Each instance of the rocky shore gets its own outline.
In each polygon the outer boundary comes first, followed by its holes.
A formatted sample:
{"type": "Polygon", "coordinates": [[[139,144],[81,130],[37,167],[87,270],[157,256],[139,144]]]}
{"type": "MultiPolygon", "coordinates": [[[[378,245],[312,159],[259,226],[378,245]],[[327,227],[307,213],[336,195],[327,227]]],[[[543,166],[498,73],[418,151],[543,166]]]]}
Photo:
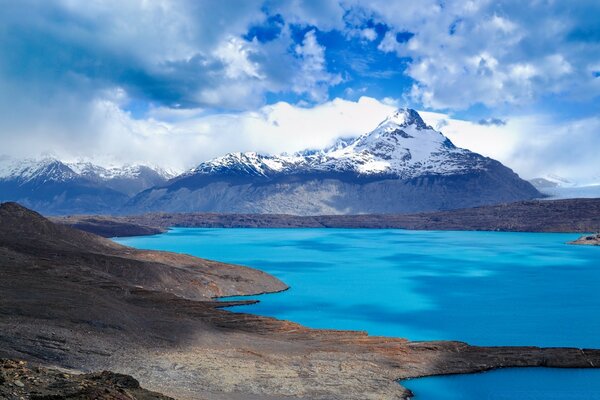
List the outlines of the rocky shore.
{"type": "Polygon", "coordinates": [[[239,228],[291,228],[295,227],[314,228],[394,228],[416,230],[477,230],[500,231],[541,232],[574,232],[578,233],[596,231],[600,226],[600,199],[569,199],[565,200],[546,200],[528,201],[456,210],[411,214],[382,214],[306,216],[263,214],[170,213],[152,213],[130,216],[82,216],[54,217],[53,221],[106,237],[151,235],[163,232],[170,227],[239,228]]]}
{"type": "Polygon", "coordinates": [[[10,400],[30,399],[45,400],[74,400],[78,399],[115,400],[173,400],[172,398],[141,388],[138,381],[127,375],[113,373],[109,371],[105,371],[98,373],[82,374],[71,371],[62,370],[34,365],[21,360],[0,359],[0,398],[10,400]]]}
{"type": "MultiPolygon", "coordinates": [[[[479,347],[452,341],[420,342],[384,337],[373,337],[361,332],[310,329],[291,322],[224,310],[213,297],[285,290],[285,284],[260,271],[172,253],[131,249],[94,235],[56,224],[14,203],[0,204],[0,264],[3,272],[0,281],[0,357],[90,373],[104,370],[133,376],[142,387],[179,399],[266,399],[406,399],[412,394],[397,381],[404,379],[432,375],[477,372],[496,368],[532,366],[594,368],[600,365],[600,350],[567,348],[507,347],[479,347]]],[[[120,375],[107,374],[105,382],[121,381],[120,375]]],[[[97,374],[77,378],[88,384],[97,374]]],[[[128,392],[136,384],[132,383],[120,388],[128,392]]],[[[9,390],[18,390],[11,384],[9,390]]]]}
{"type": "Polygon", "coordinates": [[[574,241],[570,242],[570,244],[585,245],[591,245],[600,246],[600,233],[596,233],[598,234],[589,235],[585,235],[574,241]]]}

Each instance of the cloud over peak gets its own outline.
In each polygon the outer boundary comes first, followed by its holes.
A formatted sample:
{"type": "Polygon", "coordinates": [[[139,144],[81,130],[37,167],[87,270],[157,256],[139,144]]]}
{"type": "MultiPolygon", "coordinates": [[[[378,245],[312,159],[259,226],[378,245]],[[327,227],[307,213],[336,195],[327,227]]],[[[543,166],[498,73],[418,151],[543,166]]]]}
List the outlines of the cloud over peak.
{"type": "MultiPolygon", "coordinates": [[[[105,1],[79,2],[71,0],[0,2],[0,138],[7,153],[21,154],[51,148],[65,155],[107,156],[126,159],[128,149],[136,149],[138,159],[130,161],[161,163],[164,155],[187,151],[184,164],[237,148],[271,151],[319,145],[318,135],[328,138],[347,132],[337,114],[323,112],[340,107],[355,114],[343,114],[352,125],[363,128],[390,102],[443,112],[448,121],[462,118],[480,122],[471,124],[487,132],[517,128],[516,122],[530,115],[555,115],[556,127],[575,126],[573,121],[595,119],[600,97],[600,6],[597,1],[564,2],[541,0],[525,4],[515,0],[440,1],[334,0],[241,0],[105,1]],[[311,121],[317,117],[330,119],[318,124],[286,123],[282,109],[311,121]]],[[[587,154],[586,144],[573,146],[573,154],[587,154]]],[[[477,135],[469,137],[477,147],[477,135]]],[[[535,142],[518,142],[531,147],[535,142]]]]}

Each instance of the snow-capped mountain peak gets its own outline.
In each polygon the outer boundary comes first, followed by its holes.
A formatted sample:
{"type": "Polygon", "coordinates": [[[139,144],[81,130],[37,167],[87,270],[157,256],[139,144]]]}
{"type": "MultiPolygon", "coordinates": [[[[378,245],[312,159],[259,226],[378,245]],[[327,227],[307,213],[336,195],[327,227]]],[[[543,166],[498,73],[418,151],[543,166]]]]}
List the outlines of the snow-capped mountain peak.
{"type": "Polygon", "coordinates": [[[386,130],[386,131],[413,126],[418,130],[425,129],[433,129],[425,123],[417,111],[407,108],[400,108],[383,120],[374,131],[382,130],[386,130]]]}
{"type": "Polygon", "coordinates": [[[119,179],[135,179],[147,173],[155,173],[159,176],[165,179],[169,179],[175,176],[177,174],[161,168],[137,164],[113,165],[104,167],[88,161],[80,161],[66,164],[78,174],[85,177],[104,180],[119,179]]]}
{"type": "Polygon", "coordinates": [[[135,192],[170,179],[175,175],[159,168],[154,168],[142,165],[131,165],[103,167],[88,161],[64,162],[53,157],[45,157],[38,159],[17,159],[7,156],[0,156],[0,182],[11,182],[18,187],[23,187],[27,185],[37,185],[74,183],[88,185],[104,185],[112,189],[127,193],[135,192]]]}
{"type": "MultiPolygon", "coordinates": [[[[372,131],[362,135],[346,146],[327,154],[333,158],[352,160],[360,174],[370,174],[385,173],[405,177],[416,176],[424,173],[443,174],[457,171],[466,167],[465,163],[457,162],[457,156],[465,154],[466,150],[457,148],[441,133],[426,124],[415,110],[409,109],[400,109],[389,116],[372,131]]],[[[476,165],[468,165],[469,168],[476,165]]]]}
{"type": "Polygon", "coordinates": [[[537,190],[499,162],[456,146],[441,133],[426,124],[415,110],[400,109],[388,117],[372,131],[351,139],[340,139],[330,147],[302,151],[293,154],[263,155],[252,152],[227,154],[202,163],[187,173],[170,181],[164,186],[142,192],[128,202],[133,209],[187,211],[282,213],[307,215],[326,214],[414,212],[455,208],[527,199],[541,196],[537,190]]]}
{"type": "Polygon", "coordinates": [[[45,157],[41,159],[29,159],[19,160],[5,156],[0,159],[0,180],[14,179],[19,181],[22,184],[36,180],[43,182],[64,182],[75,178],[78,175],[69,166],[52,157],[45,157]]]}
{"type": "Polygon", "coordinates": [[[474,153],[456,147],[442,133],[435,130],[424,122],[416,110],[409,109],[399,109],[390,115],[372,131],[353,139],[338,139],[334,145],[320,150],[306,150],[293,154],[263,155],[252,152],[242,153],[230,153],[203,163],[188,172],[186,176],[197,174],[207,175],[216,174],[242,174],[260,177],[270,177],[280,174],[287,175],[306,172],[315,173],[331,172],[350,173],[361,176],[368,175],[393,175],[403,178],[408,178],[426,174],[446,174],[457,173],[480,168],[485,162],[483,156],[473,157],[474,153]]]}

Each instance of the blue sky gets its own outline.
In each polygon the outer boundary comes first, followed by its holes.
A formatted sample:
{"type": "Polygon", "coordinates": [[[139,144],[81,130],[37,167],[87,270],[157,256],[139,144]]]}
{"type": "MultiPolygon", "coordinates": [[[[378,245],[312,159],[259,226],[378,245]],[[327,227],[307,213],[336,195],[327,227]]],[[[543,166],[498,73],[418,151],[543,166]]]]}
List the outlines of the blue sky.
{"type": "Polygon", "coordinates": [[[554,172],[589,182],[600,173],[577,173],[583,168],[600,170],[596,155],[600,149],[600,4],[596,1],[494,1],[284,0],[172,1],[110,0],[85,2],[63,1],[0,1],[0,137],[5,145],[1,152],[21,157],[47,152],[65,158],[168,164],[180,169],[227,151],[291,151],[325,144],[340,135],[357,135],[395,107],[406,106],[432,113],[453,140],[508,164],[527,177],[554,172]]]}

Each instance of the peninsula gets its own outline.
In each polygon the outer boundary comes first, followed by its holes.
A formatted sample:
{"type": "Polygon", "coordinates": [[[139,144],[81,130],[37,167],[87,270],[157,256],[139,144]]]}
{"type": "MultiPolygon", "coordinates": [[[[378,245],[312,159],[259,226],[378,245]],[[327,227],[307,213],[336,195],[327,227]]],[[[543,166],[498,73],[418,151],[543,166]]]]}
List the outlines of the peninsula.
{"type": "MultiPolygon", "coordinates": [[[[218,302],[215,297],[279,291],[287,289],[285,283],[254,269],[165,252],[138,250],[122,246],[101,237],[60,225],[14,203],[0,204],[0,264],[3,270],[0,285],[0,357],[89,373],[104,370],[131,375],[145,388],[179,399],[406,399],[412,394],[397,381],[422,376],[476,372],[504,367],[544,366],[548,367],[585,368],[600,366],[600,350],[569,348],[510,347],[478,347],[455,341],[413,342],[406,339],[368,336],[365,332],[308,329],[296,323],[223,310],[223,306],[244,302],[218,302]]],[[[22,382],[25,389],[31,384],[22,382]]]]}

